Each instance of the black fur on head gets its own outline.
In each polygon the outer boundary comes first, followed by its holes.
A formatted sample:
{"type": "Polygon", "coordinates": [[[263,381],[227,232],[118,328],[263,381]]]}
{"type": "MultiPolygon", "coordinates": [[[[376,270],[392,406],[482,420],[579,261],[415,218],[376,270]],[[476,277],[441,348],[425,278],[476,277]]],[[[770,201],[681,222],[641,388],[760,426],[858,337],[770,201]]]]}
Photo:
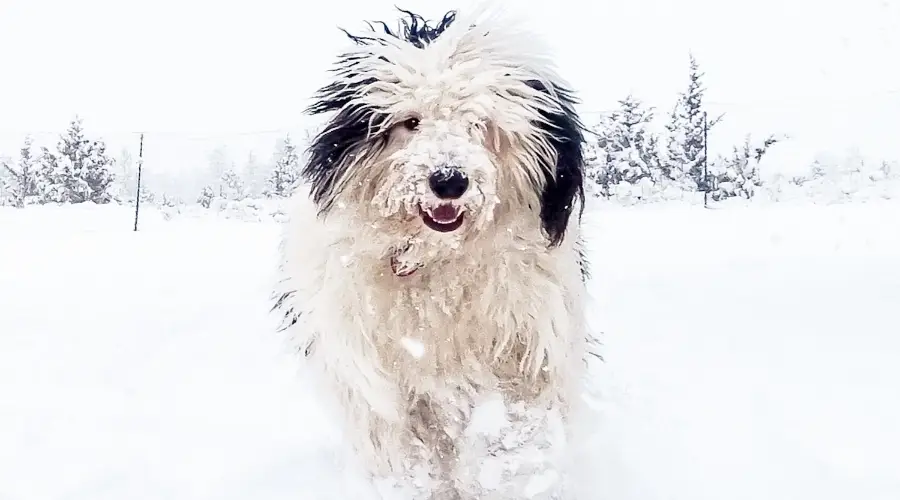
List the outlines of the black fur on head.
{"type": "MultiPolygon", "coordinates": [[[[540,214],[542,226],[549,238],[551,246],[558,246],[564,237],[575,202],[580,203],[579,219],[584,209],[584,128],[574,108],[575,100],[569,90],[560,88],[553,88],[554,100],[559,103],[562,111],[554,113],[541,112],[544,120],[538,124],[544,134],[550,138],[550,143],[556,153],[556,166],[545,165],[546,184],[541,196],[541,209],[540,214]]],[[[526,83],[532,88],[548,95],[552,92],[543,82],[533,80],[526,83]]]]}
{"type": "Polygon", "coordinates": [[[328,211],[331,205],[333,191],[338,187],[337,182],[351,163],[347,161],[351,156],[361,153],[364,146],[376,149],[384,146],[385,138],[374,134],[387,117],[372,108],[357,104],[350,104],[357,87],[367,84],[365,80],[356,85],[333,83],[319,91],[319,98],[308,110],[311,115],[340,110],[327,124],[324,130],[314,137],[308,149],[308,159],[302,171],[303,178],[311,184],[311,194],[321,213],[328,211]]]}
{"type": "MultiPolygon", "coordinates": [[[[345,161],[349,157],[359,153],[364,145],[375,151],[384,146],[384,137],[375,134],[388,117],[369,107],[350,104],[361,89],[372,83],[372,79],[357,79],[359,66],[366,56],[358,54],[342,54],[333,72],[341,73],[341,77],[337,81],[319,89],[314,98],[314,103],[305,111],[312,115],[338,111],[337,115],[330,120],[323,131],[314,138],[308,149],[308,160],[302,171],[303,178],[311,183],[313,200],[319,205],[320,212],[326,212],[330,207],[331,195],[349,162],[345,161]]],[[[456,19],[456,11],[447,12],[436,26],[432,26],[420,15],[397,8],[409,17],[400,20],[400,27],[395,33],[383,22],[379,22],[385,34],[409,43],[418,48],[423,48],[442,34],[456,19]]],[[[377,38],[351,34],[342,29],[352,41],[359,45],[367,45],[378,42],[377,38]]],[[[375,28],[370,21],[367,26],[375,33],[375,28]]]]}
{"type": "MultiPolygon", "coordinates": [[[[405,14],[408,18],[400,18],[400,28],[395,32],[383,21],[374,22],[381,26],[384,34],[409,43],[418,48],[423,48],[443,33],[455,20],[457,15],[455,11],[450,11],[445,14],[437,26],[432,26],[423,16],[397,7],[399,11],[405,14]]],[[[368,44],[377,40],[373,38],[351,34],[345,30],[343,30],[351,40],[359,44],[368,44]]],[[[376,31],[372,22],[366,22],[371,30],[376,31]]]]}

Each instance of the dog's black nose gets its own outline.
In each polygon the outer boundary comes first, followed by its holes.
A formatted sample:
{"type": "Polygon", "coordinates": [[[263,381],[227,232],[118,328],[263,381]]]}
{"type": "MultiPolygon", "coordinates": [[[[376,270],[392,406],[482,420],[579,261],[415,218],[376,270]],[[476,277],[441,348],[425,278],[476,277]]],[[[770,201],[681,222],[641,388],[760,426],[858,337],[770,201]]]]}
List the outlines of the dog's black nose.
{"type": "Polygon", "coordinates": [[[436,196],[441,199],[456,199],[460,197],[464,194],[468,187],[469,182],[467,177],[459,170],[455,168],[442,168],[431,174],[429,178],[429,186],[436,196]]]}

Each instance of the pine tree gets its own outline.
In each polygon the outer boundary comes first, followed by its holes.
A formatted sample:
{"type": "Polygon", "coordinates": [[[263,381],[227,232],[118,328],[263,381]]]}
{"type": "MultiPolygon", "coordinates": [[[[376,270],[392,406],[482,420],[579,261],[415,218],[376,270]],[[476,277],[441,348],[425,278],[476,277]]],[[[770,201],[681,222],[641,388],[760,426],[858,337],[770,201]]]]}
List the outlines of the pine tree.
{"type": "Polygon", "coordinates": [[[233,168],[232,168],[225,171],[220,180],[219,196],[227,200],[236,201],[240,201],[246,198],[246,189],[242,181],[233,168]]]}
{"type": "Polygon", "coordinates": [[[686,141],[686,135],[685,133],[688,128],[683,117],[681,97],[679,98],[669,115],[669,120],[666,126],[667,134],[666,157],[662,167],[663,174],[668,178],[674,181],[682,181],[684,178],[684,171],[682,165],[686,162],[684,150],[684,144],[686,141]]]}
{"type": "Polygon", "coordinates": [[[268,179],[264,195],[269,198],[280,198],[289,197],[295,185],[298,181],[300,177],[300,160],[296,148],[292,142],[291,137],[286,135],[276,153],[277,161],[276,159],[275,166],[268,179]]]}
{"type": "Polygon", "coordinates": [[[588,175],[599,184],[601,196],[611,196],[616,193],[629,194],[634,192],[634,186],[652,186],[660,168],[658,140],[648,127],[653,119],[653,109],[644,107],[643,102],[630,95],[618,102],[621,108],[602,120],[597,132],[597,144],[592,156],[596,156],[597,166],[588,175]]]}
{"type": "Polygon", "coordinates": [[[59,169],[57,156],[46,147],[42,145],[38,163],[37,190],[39,203],[64,203],[68,201],[67,186],[67,180],[59,169]]]}
{"type": "MultiPolygon", "coordinates": [[[[704,117],[703,98],[706,91],[701,82],[704,74],[699,71],[699,64],[691,53],[690,60],[689,85],[686,91],[680,94],[669,116],[669,121],[666,127],[668,132],[667,149],[667,163],[663,168],[666,176],[677,182],[686,182],[691,189],[703,189],[704,180],[703,169],[705,158],[704,117]]],[[[714,119],[709,119],[706,128],[707,132],[722,119],[722,115],[714,119]]]]}
{"type": "Polygon", "coordinates": [[[630,94],[626,99],[620,101],[621,111],[619,120],[621,133],[620,138],[621,142],[620,149],[627,152],[627,162],[620,162],[620,170],[624,179],[628,182],[634,184],[645,178],[651,177],[653,171],[657,169],[659,161],[658,154],[654,149],[656,145],[655,137],[648,129],[649,124],[653,119],[655,111],[651,108],[645,108],[642,102],[630,94]]]}
{"type": "Polygon", "coordinates": [[[179,206],[183,204],[182,200],[179,197],[163,192],[159,201],[158,205],[162,207],[167,207],[174,208],[179,206]]]}
{"type": "Polygon", "coordinates": [[[140,189],[140,199],[142,204],[153,204],[156,200],[156,196],[146,183],[142,182],[140,189]]]}
{"type": "Polygon", "coordinates": [[[28,135],[20,151],[20,157],[15,168],[4,161],[2,165],[8,174],[4,181],[4,189],[11,198],[13,206],[23,208],[28,204],[33,203],[38,195],[38,175],[37,162],[32,153],[33,139],[28,135]]]}
{"type": "Polygon", "coordinates": [[[781,139],[771,135],[757,145],[753,145],[749,134],[741,147],[735,146],[732,155],[727,158],[720,158],[710,166],[710,175],[712,179],[711,194],[714,200],[721,200],[733,197],[753,198],[762,183],[759,167],[760,162],[771,146],[778,143],[781,139]]]}
{"type": "Polygon", "coordinates": [[[83,172],[83,177],[90,189],[90,198],[86,201],[91,201],[95,203],[102,204],[110,203],[114,198],[113,193],[115,178],[112,169],[115,165],[115,160],[107,155],[105,142],[101,140],[97,140],[90,143],[89,154],[83,172]]]}
{"type": "Polygon", "coordinates": [[[201,205],[204,208],[210,208],[213,200],[216,196],[215,191],[211,186],[208,185],[203,187],[199,196],[198,195],[197,203],[201,205]]]}
{"type": "Polygon", "coordinates": [[[81,123],[81,119],[75,118],[66,133],[59,138],[56,154],[42,147],[41,165],[40,170],[42,178],[38,189],[42,197],[47,201],[61,203],[80,203],[88,201],[101,204],[112,201],[111,189],[114,179],[111,169],[115,162],[107,156],[105,143],[101,141],[91,141],[86,138],[81,123]]]}
{"type": "Polygon", "coordinates": [[[89,200],[91,196],[91,189],[85,177],[85,160],[89,155],[89,141],[85,138],[81,124],[81,120],[76,118],[71,124],[66,134],[61,137],[57,147],[56,167],[58,175],[64,186],[64,197],[63,202],[72,203],[79,203],[89,200]]]}

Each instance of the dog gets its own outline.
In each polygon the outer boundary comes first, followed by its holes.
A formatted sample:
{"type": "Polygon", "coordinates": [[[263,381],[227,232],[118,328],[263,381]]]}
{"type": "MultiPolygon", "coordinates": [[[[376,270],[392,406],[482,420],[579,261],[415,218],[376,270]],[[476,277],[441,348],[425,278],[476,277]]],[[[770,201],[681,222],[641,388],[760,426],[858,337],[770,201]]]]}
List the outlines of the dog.
{"type": "Polygon", "coordinates": [[[339,417],[355,460],[366,469],[372,490],[383,499],[570,499],[567,445],[572,439],[571,415],[578,404],[591,338],[585,320],[585,285],[589,276],[580,224],[584,203],[584,127],[576,111],[577,99],[571,87],[558,75],[541,40],[495,12],[477,12],[464,18],[452,10],[436,23],[403,9],[398,28],[374,22],[363,35],[344,31],[351,42],[332,70],[333,81],[318,90],[307,113],[331,116],[311,141],[280,246],[279,280],[273,298],[284,330],[302,355],[327,406],[339,417]]]}

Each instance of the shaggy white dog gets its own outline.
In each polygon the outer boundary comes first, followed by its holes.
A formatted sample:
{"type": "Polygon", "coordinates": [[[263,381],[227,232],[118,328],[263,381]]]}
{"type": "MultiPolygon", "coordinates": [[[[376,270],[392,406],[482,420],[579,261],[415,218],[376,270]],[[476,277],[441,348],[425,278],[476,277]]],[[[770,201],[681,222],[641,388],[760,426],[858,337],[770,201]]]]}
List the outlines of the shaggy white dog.
{"type": "Polygon", "coordinates": [[[535,36],[495,16],[480,14],[464,20],[452,12],[434,25],[405,10],[407,16],[395,31],[382,24],[363,35],[349,35],[354,44],[339,58],[332,83],[319,91],[311,113],[334,112],[326,128],[313,139],[303,173],[309,191],[298,193],[283,240],[281,270],[275,305],[324,394],[342,419],[355,456],[363,462],[382,498],[423,499],[568,499],[565,462],[571,411],[579,401],[581,378],[590,340],[584,321],[584,281],[587,275],[578,226],[583,202],[583,128],[573,108],[574,98],[535,36]]]}

